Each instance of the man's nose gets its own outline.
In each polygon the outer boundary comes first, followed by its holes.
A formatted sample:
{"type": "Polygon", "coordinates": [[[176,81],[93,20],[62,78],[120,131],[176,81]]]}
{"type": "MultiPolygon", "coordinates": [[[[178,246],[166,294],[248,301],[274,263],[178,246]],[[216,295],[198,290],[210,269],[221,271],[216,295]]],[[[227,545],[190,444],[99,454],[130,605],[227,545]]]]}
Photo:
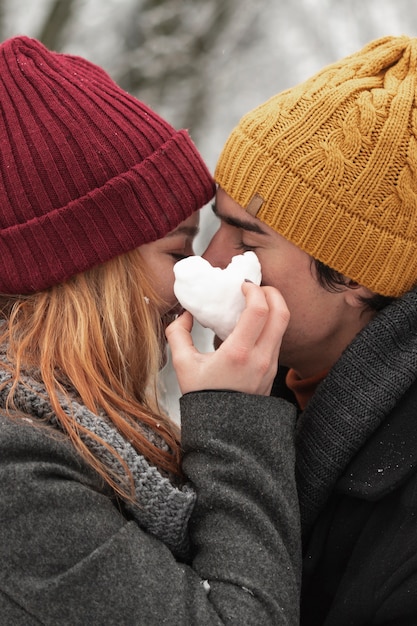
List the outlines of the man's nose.
{"type": "Polygon", "coordinates": [[[202,256],[213,266],[223,269],[229,265],[232,256],[237,253],[233,251],[232,247],[220,229],[220,230],[215,233],[202,256]]]}

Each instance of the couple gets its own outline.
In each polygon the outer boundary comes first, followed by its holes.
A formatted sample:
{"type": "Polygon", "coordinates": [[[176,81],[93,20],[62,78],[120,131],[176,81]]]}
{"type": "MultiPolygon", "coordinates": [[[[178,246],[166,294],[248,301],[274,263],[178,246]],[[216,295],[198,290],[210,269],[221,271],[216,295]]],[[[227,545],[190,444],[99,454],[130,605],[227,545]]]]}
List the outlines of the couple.
{"type": "Polygon", "coordinates": [[[35,40],[18,36],[1,44],[1,223],[0,514],[1,542],[0,611],[5,625],[74,624],[208,624],[333,626],[374,624],[404,626],[417,623],[417,445],[414,415],[417,404],[417,132],[417,40],[404,37],[380,39],[249,112],[233,130],[220,155],[213,180],[186,131],[177,131],[142,103],[119,89],[103,70],[78,57],[53,53],[35,40]],[[255,250],[262,267],[263,285],[242,284],[247,305],[233,333],[213,352],[201,355],[192,345],[190,313],[173,320],[178,309],[173,292],[173,265],[190,253],[198,225],[198,210],[214,197],[219,226],[204,256],[214,265],[224,267],[238,251],[255,250]],[[181,432],[159,409],[155,382],[164,358],[166,332],[181,390],[181,432]]]}

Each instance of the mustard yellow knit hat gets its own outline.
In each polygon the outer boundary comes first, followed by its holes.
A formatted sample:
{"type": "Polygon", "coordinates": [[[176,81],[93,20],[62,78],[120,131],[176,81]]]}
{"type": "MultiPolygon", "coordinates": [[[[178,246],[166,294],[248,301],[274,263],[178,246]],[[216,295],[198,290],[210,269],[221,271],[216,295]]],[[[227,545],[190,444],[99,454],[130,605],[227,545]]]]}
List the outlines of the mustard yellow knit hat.
{"type": "Polygon", "coordinates": [[[215,181],[241,206],[316,259],[380,295],[399,296],[417,283],[417,39],[403,36],[377,39],[359,51],[327,67],[300,85],[276,95],[243,117],[228,139],[218,161],[215,173],[215,181]]]}

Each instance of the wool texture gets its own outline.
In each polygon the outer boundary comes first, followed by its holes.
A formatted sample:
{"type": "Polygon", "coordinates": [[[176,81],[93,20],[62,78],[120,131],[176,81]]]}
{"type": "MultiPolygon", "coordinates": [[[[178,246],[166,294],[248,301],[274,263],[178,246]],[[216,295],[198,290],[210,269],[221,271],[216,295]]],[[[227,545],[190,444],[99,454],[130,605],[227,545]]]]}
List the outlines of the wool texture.
{"type": "MultiPolygon", "coordinates": [[[[96,434],[122,458],[131,472],[134,483],[136,500],[124,502],[125,508],[139,526],[165,543],[178,558],[187,559],[189,550],[188,523],[195,503],[196,495],[191,485],[187,483],[180,485],[174,477],[164,476],[141,455],[120,434],[106,415],[96,415],[74,398],[61,396],[60,403],[64,411],[90,432],[96,434]]],[[[24,414],[26,419],[46,421],[56,429],[62,430],[49,401],[44,385],[31,375],[22,375],[13,395],[15,408],[24,414]]],[[[87,434],[81,434],[83,441],[97,459],[105,464],[118,479],[121,485],[126,486],[126,472],[114,454],[87,434]]],[[[11,385],[8,381],[11,373],[0,367],[0,407],[5,408],[11,385]]],[[[158,443],[162,447],[167,447],[164,441],[156,442],[155,433],[141,425],[143,431],[153,443],[158,443]]]]}
{"type": "Polygon", "coordinates": [[[417,38],[402,36],[381,38],[370,43],[361,50],[325,68],[306,81],[273,97],[244,116],[229,137],[219,158],[215,172],[215,180],[235,201],[270,227],[313,257],[376,293],[397,297],[410,289],[417,283],[417,38]]]}
{"type": "Polygon", "coordinates": [[[0,44],[0,125],[0,292],[11,294],[30,293],[47,288],[141,245],[161,238],[214,197],[215,184],[186,130],[177,131],[143,103],[124,91],[100,68],[80,57],[52,52],[36,40],[19,35],[0,44]]]}
{"type": "Polygon", "coordinates": [[[297,479],[303,532],[306,536],[341,474],[370,436],[384,421],[417,378],[417,290],[412,290],[383,309],[354,339],[320,385],[305,410],[299,418],[297,432],[297,479]]]}

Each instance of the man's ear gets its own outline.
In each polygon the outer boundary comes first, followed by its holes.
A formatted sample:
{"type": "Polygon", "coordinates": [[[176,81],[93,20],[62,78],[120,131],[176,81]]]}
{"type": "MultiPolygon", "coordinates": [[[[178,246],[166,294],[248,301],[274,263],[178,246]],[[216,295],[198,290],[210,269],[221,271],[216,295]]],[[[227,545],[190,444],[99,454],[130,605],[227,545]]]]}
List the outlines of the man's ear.
{"type": "Polygon", "coordinates": [[[369,298],[375,295],[372,291],[352,280],[348,280],[346,284],[346,289],[344,292],[345,300],[348,305],[355,308],[363,308],[364,304],[362,300],[364,298],[369,298]]]}

